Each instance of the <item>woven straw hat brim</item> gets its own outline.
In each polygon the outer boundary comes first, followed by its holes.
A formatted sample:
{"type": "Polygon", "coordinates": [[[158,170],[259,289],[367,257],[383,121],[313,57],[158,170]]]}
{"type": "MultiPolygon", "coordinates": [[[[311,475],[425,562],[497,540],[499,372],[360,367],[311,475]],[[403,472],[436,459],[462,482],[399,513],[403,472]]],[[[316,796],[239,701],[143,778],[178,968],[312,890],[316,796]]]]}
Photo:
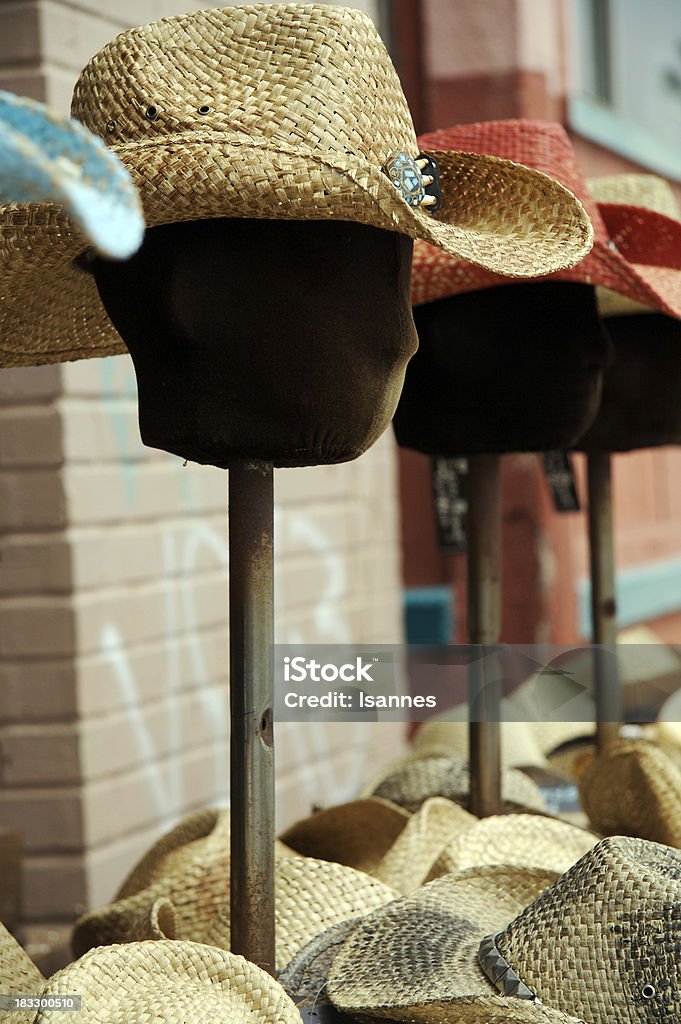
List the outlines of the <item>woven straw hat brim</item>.
{"type": "Polygon", "coordinates": [[[620,741],[594,757],[581,774],[579,785],[582,805],[593,827],[604,835],[625,835],[637,837],[681,849],[681,770],[668,754],[653,743],[646,741],[620,741]]]}
{"type": "MultiPolygon", "coordinates": [[[[41,973],[19,944],[0,922],[0,994],[10,996],[29,995],[41,995],[46,982],[41,973]]],[[[14,1024],[33,1024],[36,1015],[34,1010],[30,1011],[14,1011],[6,1018],[14,1024]]]]}
{"type": "Polygon", "coordinates": [[[409,813],[395,804],[378,798],[366,798],[323,809],[293,824],[280,837],[281,842],[298,854],[338,863],[371,873],[379,864],[409,821],[409,813]]]}
{"type": "MultiPolygon", "coordinates": [[[[209,1021],[219,1024],[300,1024],[300,1015],[282,987],[270,976],[244,958],[216,948],[189,942],[159,941],[117,945],[93,950],[52,977],[45,987],[45,996],[80,994],[82,998],[82,1009],[77,1018],[85,1024],[176,1024],[205,1024],[209,1021]]],[[[38,1017],[42,1024],[57,1024],[64,1014],[53,1011],[42,1011],[38,1017]]]]}
{"type": "Polygon", "coordinates": [[[442,866],[442,856],[449,848],[450,843],[477,823],[478,819],[456,803],[441,797],[434,797],[425,801],[413,816],[373,872],[374,876],[398,892],[405,894],[419,887],[436,870],[435,878],[450,868],[442,866]]]}
{"type": "MultiPolygon", "coordinates": [[[[218,872],[209,871],[197,862],[194,872],[178,872],[158,879],[149,887],[99,910],[84,915],[76,924],[73,945],[77,955],[97,946],[160,937],[199,942],[230,950],[229,872],[227,867],[218,872]]],[[[293,855],[277,860],[275,867],[275,904],[277,968],[285,966],[298,950],[331,924],[364,914],[397,897],[399,893],[366,874],[343,865],[293,855]]]]}
{"type": "Polygon", "coordinates": [[[523,868],[542,869],[560,874],[566,871],[597,843],[599,837],[578,827],[556,819],[525,814],[488,817],[477,822],[450,842],[442,852],[437,864],[439,874],[487,865],[516,865],[523,868]]]}
{"type": "Polygon", "coordinates": [[[387,906],[361,920],[332,962],[326,987],[334,1006],[353,1014],[414,1021],[477,1021],[513,1019],[520,1021],[540,1020],[532,1003],[511,998],[500,1001],[500,1012],[505,1004],[508,1013],[517,1012],[518,1017],[484,1016],[489,998],[496,1007],[495,989],[477,965],[477,950],[483,937],[500,930],[556,881],[557,873],[501,866],[448,875],[387,906]]]}
{"type": "MultiPolygon", "coordinates": [[[[221,217],[299,220],[347,220],[425,239],[453,254],[515,276],[533,276],[577,262],[592,244],[591,226],[582,208],[572,194],[545,175],[497,158],[458,153],[437,153],[447,197],[436,217],[405,204],[385,174],[369,163],[335,154],[324,159],[317,154],[264,139],[260,144],[238,133],[188,133],[113,147],[140,189],[148,226],[221,217]]],[[[27,365],[118,353],[127,351],[104,310],[92,277],[73,263],[88,247],[57,209],[38,205],[0,209],[0,274],[5,285],[0,303],[0,366],[27,365]]]]}

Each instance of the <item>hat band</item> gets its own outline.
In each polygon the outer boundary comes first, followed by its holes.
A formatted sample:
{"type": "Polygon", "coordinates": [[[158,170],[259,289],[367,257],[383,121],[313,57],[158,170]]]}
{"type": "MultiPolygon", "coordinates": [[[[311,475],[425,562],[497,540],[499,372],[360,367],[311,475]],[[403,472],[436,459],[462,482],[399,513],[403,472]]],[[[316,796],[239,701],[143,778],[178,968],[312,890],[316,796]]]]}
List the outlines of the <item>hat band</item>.
{"type": "Polygon", "coordinates": [[[531,989],[523,982],[498,949],[497,940],[502,933],[498,932],[486,937],[481,941],[478,953],[478,963],[485,974],[499,992],[505,996],[513,996],[523,999],[532,1000],[541,1005],[541,1001],[531,989]]]}

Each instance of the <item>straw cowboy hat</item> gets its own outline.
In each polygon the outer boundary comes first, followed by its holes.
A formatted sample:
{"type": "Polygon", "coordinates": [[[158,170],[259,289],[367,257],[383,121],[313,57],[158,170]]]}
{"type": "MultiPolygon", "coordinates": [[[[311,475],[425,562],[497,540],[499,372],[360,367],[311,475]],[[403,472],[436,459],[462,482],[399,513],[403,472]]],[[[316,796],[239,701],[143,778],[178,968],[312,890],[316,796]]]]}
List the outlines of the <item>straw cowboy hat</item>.
{"type": "Polygon", "coordinates": [[[223,950],[191,942],[155,941],[138,942],[95,949],[45,981],[24,952],[0,926],[0,988],[7,994],[38,997],[48,1008],[23,1012],[9,1011],[7,1020],[30,1024],[40,1021],[48,1024],[63,1016],[59,1009],[48,1009],[59,997],[80,997],[81,1005],[76,1018],[84,1024],[174,1024],[179,1020],[191,1024],[204,1024],[207,1020],[219,1024],[300,1024],[299,1012],[280,984],[264,971],[242,957],[223,950]],[[23,987],[15,987],[19,978],[23,987]]]}
{"type": "Polygon", "coordinates": [[[635,836],[681,848],[681,766],[680,755],[670,756],[670,751],[646,740],[624,740],[610,745],[592,759],[580,776],[579,783],[581,802],[593,828],[605,835],[620,834],[635,836]]]}
{"type": "MultiPolygon", "coordinates": [[[[672,316],[681,316],[681,224],[671,216],[621,200],[601,206],[595,203],[578,166],[576,156],[566,132],[559,124],[538,121],[504,120],[452,127],[420,136],[419,143],[423,149],[459,149],[514,160],[541,171],[563,184],[581,200],[594,226],[595,241],[592,250],[580,264],[551,275],[552,280],[598,285],[672,316]]],[[[463,293],[510,283],[508,275],[462,261],[432,247],[426,238],[415,245],[412,281],[412,301],[416,305],[463,293]]]]}
{"type": "MultiPolygon", "coordinates": [[[[279,976],[279,981],[301,1010],[313,1010],[322,1015],[331,1004],[326,989],[329,972],[332,964],[344,945],[362,922],[362,917],[342,923],[324,931],[302,949],[279,976]]],[[[478,901],[482,892],[491,890],[499,893],[503,902],[512,893],[510,908],[507,913],[514,914],[518,906],[532,901],[556,881],[558,874],[553,872],[513,868],[505,865],[500,867],[488,867],[452,874],[448,880],[463,883],[468,900],[478,901]]]]}
{"type": "Polygon", "coordinates": [[[574,825],[550,817],[521,814],[495,815],[476,821],[449,842],[442,851],[430,875],[430,880],[446,873],[497,865],[512,865],[524,868],[545,870],[559,874],[567,870],[595,845],[598,840],[597,836],[574,825]]]}
{"type": "Polygon", "coordinates": [[[532,901],[513,884],[479,885],[472,893],[470,884],[455,876],[440,879],[364,918],[333,960],[327,987],[332,1003],[347,1012],[368,1017],[433,1024],[558,1021],[618,1024],[677,1020],[681,1011],[681,934],[677,925],[681,908],[681,853],[668,847],[623,836],[603,840],[532,901]]]}
{"type": "Polygon", "coordinates": [[[369,873],[399,893],[405,893],[423,883],[437,862],[441,852],[454,837],[479,819],[448,799],[436,797],[426,800],[415,814],[387,801],[372,797],[321,810],[291,826],[281,837],[282,842],[301,855],[336,862],[369,873]]]}
{"type": "MultiPolygon", "coordinates": [[[[445,756],[432,756],[418,759],[405,759],[390,767],[371,783],[365,795],[377,796],[391,801],[414,813],[428,797],[441,796],[463,805],[467,804],[470,790],[470,774],[468,764],[458,759],[445,756]]],[[[513,768],[502,769],[501,787],[503,799],[508,809],[529,810],[545,813],[547,809],[539,788],[529,777],[513,768]]]]}
{"type": "Polygon", "coordinates": [[[71,217],[85,238],[101,254],[110,258],[124,259],[132,255],[142,243],[144,224],[140,198],[121,162],[102,140],[74,120],[60,117],[38,102],[0,90],[0,203],[27,203],[54,202],[71,217]]]}
{"type": "MultiPolygon", "coordinates": [[[[437,152],[421,157],[408,108],[394,67],[371,20],[360,11],[323,4],[260,4],[193,12],[121,33],[88,62],[75,87],[71,114],[104,139],[128,169],[140,192],[148,226],[223,217],[352,221],[426,240],[461,258],[505,274],[529,277],[575,265],[591,248],[592,228],[581,204],[554,180],[508,161],[462,152],[437,152]]],[[[0,309],[0,366],[50,362],[126,351],[103,308],[92,277],[81,268],[87,242],[48,204],[0,209],[0,273],[3,285],[0,309]]]]}
{"type": "Polygon", "coordinates": [[[598,309],[603,317],[658,311],[677,318],[681,317],[681,277],[678,254],[679,238],[666,225],[660,231],[661,217],[680,226],[681,218],[678,201],[668,181],[654,175],[633,173],[614,175],[588,180],[588,187],[598,207],[612,241],[622,255],[629,259],[638,278],[642,280],[651,293],[642,300],[617,289],[605,287],[597,289],[598,309]],[[662,308],[649,298],[656,295],[668,297],[671,304],[668,308],[662,308]]]}
{"type": "MultiPolygon", "coordinates": [[[[129,941],[144,937],[189,940],[230,948],[229,863],[229,832],[225,812],[199,812],[157,843],[128,877],[111,904],[82,916],[75,925],[73,944],[76,956],[95,946],[129,941]],[[212,814],[215,827],[207,831],[212,814]]],[[[398,894],[376,879],[343,865],[292,855],[284,849],[275,863],[277,966],[281,967],[316,934],[331,923],[361,914],[394,898],[398,894]]]]}
{"type": "Polygon", "coordinates": [[[376,869],[387,852],[403,831],[410,819],[409,812],[390,801],[369,797],[318,810],[309,816],[294,823],[280,835],[280,842],[297,854],[340,863],[370,873],[376,869]]]}

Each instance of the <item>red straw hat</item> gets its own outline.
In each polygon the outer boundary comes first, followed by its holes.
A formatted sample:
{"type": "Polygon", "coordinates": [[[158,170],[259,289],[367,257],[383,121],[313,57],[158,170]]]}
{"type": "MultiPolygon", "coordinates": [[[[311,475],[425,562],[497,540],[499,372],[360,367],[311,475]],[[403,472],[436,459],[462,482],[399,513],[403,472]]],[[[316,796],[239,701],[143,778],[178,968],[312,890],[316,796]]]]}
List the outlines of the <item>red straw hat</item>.
{"type": "MultiPolygon", "coordinates": [[[[614,203],[601,207],[595,203],[580,172],[570,139],[561,125],[549,122],[518,120],[504,120],[457,126],[422,135],[418,140],[422,149],[450,149],[508,159],[545,173],[568,188],[583,204],[594,226],[595,243],[591,252],[576,267],[550,275],[550,279],[577,282],[603,287],[667,315],[681,318],[681,274],[669,272],[681,270],[681,222],[642,206],[614,203]]],[[[516,279],[495,274],[464,261],[459,261],[427,243],[416,241],[415,246],[412,279],[412,303],[418,305],[462,293],[514,283],[516,279]]]]}

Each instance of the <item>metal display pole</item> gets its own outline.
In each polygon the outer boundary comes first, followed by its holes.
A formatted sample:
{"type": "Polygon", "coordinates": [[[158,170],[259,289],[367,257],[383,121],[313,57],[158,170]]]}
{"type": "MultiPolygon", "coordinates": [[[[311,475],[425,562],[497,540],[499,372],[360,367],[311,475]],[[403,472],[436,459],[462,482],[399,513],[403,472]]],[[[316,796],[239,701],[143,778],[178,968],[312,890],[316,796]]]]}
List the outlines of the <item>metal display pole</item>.
{"type": "MultiPolygon", "coordinates": [[[[587,454],[588,490],[588,519],[591,589],[592,638],[594,644],[614,648],[617,641],[617,613],[615,583],[615,562],[613,536],[612,495],[612,453],[599,451],[587,454]]],[[[619,726],[622,719],[622,704],[616,659],[611,651],[597,649],[594,653],[594,667],[597,747],[600,751],[619,737],[619,726]]]]}
{"type": "MultiPolygon", "coordinates": [[[[468,475],[468,598],[468,635],[470,644],[495,644],[499,642],[501,626],[501,572],[500,549],[501,507],[501,457],[495,453],[470,456],[468,475]]],[[[470,811],[480,817],[501,812],[500,743],[501,681],[485,681],[483,661],[472,664],[469,679],[469,751],[471,786],[470,811]]]]}
{"type": "Polygon", "coordinates": [[[275,833],[272,646],[274,636],[273,613],[273,463],[251,460],[229,464],[229,559],[231,828],[230,904],[231,949],[274,975],[275,967],[274,866],[275,833]]]}

